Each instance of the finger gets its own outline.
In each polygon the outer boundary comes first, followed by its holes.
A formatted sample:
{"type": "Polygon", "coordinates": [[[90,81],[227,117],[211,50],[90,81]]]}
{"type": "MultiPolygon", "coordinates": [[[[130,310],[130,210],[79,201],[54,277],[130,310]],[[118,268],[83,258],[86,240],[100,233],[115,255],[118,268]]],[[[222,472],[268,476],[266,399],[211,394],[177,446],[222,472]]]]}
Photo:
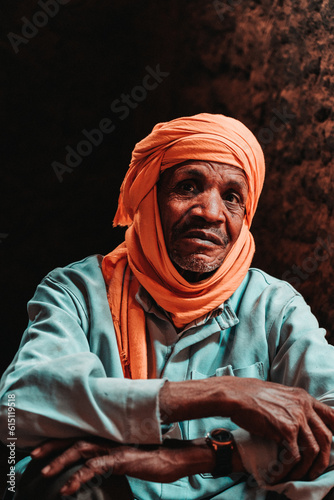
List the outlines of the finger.
{"type": "Polygon", "coordinates": [[[310,469],[308,473],[309,478],[312,480],[319,476],[329,465],[330,459],[330,455],[332,444],[332,433],[327,426],[323,426],[321,434],[318,432],[316,428],[312,429],[317,438],[320,449],[319,453],[315,461],[310,469]]]}
{"type": "Polygon", "coordinates": [[[296,480],[301,479],[306,476],[313,464],[318,464],[317,460],[320,452],[320,446],[318,440],[320,437],[319,431],[320,431],[319,425],[323,425],[320,419],[316,415],[313,420],[308,423],[305,423],[300,429],[298,440],[301,458],[297,465],[293,469],[289,475],[289,480],[296,480]],[[315,430],[315,433],[312,431],[315,430]]]}
{"type": "Polygon", "coordinates": [[[61,488],[60,493],[63,495],[70,495],[78,491],[83,484],[88,483],[92,479],[97,476],[101,476],[105,478],[109,477],[112,473],[114,460],[112,456],[105,456],[99,457],[89,460],[77,471],[70,477],[65,485],[61,488]]]}
{"type": "Polygon", "coordinates": [[[320,475],[327,467],[329,463],[332,438],[332,433],[318,416],[315,414],[313,418],[309,420],[309,427],[313,436],[313,440],[311,437],[308,445],[307,439],[303,441],[303,437],[301,437],[300,443],[302,459],[295,469],[293,471],[290,476],[292,480],[299,479],[307,475],[309,478],[314,479],[320,475]]]}
{"type": "Polygon", "coordinates": [[[97,455],[101,453],[100,447],[98,444],[85,441],[76,441],[74,445],[69,448],[62,453],[53,460],[45,467],[41,471],[44,476],[52,476],[57,474],[63,470],[70,465],[74,464],[78,461],[83,458],[89,458],[93,456],[97,455]]]}
{"type": "Polygon", "coordinates": [[[279,462],[283,464],[286,471],[290,470],[300,461],[301,457],[299,445],[298,441],[299,429],[297,425],[292,426],[286,427],[281,439],[278,443],[280,450],[278,457],[279,462]]]}
{"type": "Polygon", "coordinates": [[[319,401],[315,400],[313,406],[315,411],[324,423],[328,426],[330,430],[334,433],[334,408],[331,407],[319,401]]]}
{"type": "Polygon", "coordinates": [[[64,448],[69,447],[72,443],[73,445],[74,440],[73,438],[69,438],[67,439],[59,439],[49,440],[33,450],[30,455],[33,459],[37,459],[43,458],[54,452],[64,448]]]}
{"type": "MultiPolygon", "coordinates": [[[[306,474],[316,459],[320,451],[320,447],[307,421],[305,415],[300,422],[299,428],[291,430],[290,440],[284,440],[276,462],[268,464],[266,481],[270,484],[276,484],[285,481],[302,479],[306,474]],[[294,436],[295,440],[291,441],[291,436],[294,436]]],[[[317,428],[320,424],[325,427],[317,415],[314,413],[314,421],[313,428],[317,428]]]]}
{"type": "Polygon", "coordinates": [[[329,463],[332,438],[332,433],[317,414],[318,413],[314,413],[308,422],[304,421],[300,427],[298,437],[299,459],[297,460],[293,453],[289,448],[288,442],[284,443],[285,447],[281,451],[276,466],[276,470],[282,473],[276,475],[273,467],[274,484],[284,480],[298,480],[308,475],[308,478],[313,479],[321,474],[327,467],[329,463]]]}

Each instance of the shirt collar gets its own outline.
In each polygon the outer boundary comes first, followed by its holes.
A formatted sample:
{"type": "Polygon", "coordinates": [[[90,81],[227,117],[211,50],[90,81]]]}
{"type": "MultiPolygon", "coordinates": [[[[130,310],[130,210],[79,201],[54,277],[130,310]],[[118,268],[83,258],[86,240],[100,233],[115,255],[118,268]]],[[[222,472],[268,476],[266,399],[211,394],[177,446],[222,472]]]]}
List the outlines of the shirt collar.
{"type": "MultiPolygon", "coordinates": [[[[239,320],[230,303],[229,299],[213,310],[188,324],[179,333],[180,335],[191,328],[196,327],[200,327],[215,318],[221,330],[229,328],[237,324],[239,320]]],[[[140,284],[136,297],[137,302],[141,305],[146,313],[151,313],[164,320],[172,321],[169,313],[159,306],[148,292],[140,284]]]]}

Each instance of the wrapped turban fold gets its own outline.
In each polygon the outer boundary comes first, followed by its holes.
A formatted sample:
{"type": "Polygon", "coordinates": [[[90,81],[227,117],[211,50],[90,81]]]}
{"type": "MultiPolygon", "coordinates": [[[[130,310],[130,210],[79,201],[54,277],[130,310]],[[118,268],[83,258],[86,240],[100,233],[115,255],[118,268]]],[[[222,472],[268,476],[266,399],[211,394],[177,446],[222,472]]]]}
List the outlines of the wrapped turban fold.
{"type": "Polygon", "coordinates": [[[240,121],[221,115],[203,113],[194,116],[175,119],[169,122],[157,124],[149,135],[135,146],[129,169],[122,184],[114,225],[128,225],[124,242],[102,260],[102,270],[107,288],[108,299],[115,327],[119,351],[125,376],[133,378],[147,378],[147,350],[144,312],[135,298],[140,283],[159,305],[169,313],[175,326],[181,328],[218,307],[232,295],[247,274],[255,249],[254,240],[249,230],[257,205],[264,179],[265,166],[262,150],[254,135],[240,121]],[[193,283],[187,282],[177,271],[169,257],[166,249],[157,200],[157,183],[162,172],[187,160],[197,160],[218,162],[238,167],[243,170],[247,179],[249,191],[246,204],[246,211],[240,235],[221,265],[209,278],[193,283]]]}

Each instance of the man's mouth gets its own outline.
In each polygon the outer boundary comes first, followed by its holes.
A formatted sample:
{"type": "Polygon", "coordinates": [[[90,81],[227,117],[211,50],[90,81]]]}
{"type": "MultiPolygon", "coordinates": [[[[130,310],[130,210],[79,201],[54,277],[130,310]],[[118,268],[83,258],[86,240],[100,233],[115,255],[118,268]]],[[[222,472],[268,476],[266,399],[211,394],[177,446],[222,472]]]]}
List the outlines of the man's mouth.
{"type": "Polygon", "coordinates": [[[196,239],[201,240],[204,242],[209,242],[216,245],[221,245],[219,246],[225,245],[224,239],[215,233],[209,230],[205,229],[194,229],[187,231],[184,235],[183,233],[183,238],[190,239],[196,239]]]}

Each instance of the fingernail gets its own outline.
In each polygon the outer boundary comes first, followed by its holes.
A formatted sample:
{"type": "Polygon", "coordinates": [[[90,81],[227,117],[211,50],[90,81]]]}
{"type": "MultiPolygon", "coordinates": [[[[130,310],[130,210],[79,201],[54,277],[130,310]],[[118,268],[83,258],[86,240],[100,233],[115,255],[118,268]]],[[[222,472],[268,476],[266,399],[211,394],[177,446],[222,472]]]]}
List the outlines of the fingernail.
{"type": "Polygon", "coordinates": [[[51,470],[51,466],[49,465],[48,465],[42,469],[41,472],[42,474],[46,474],[51,470]]]}
{"type": "Polygon", "coordinates": [[[62,494],[66,494],[64,493],[68,492],[69,486],[70,488],[71,482],[69,481],[60,489],[60,493],[62,494]]]}
{"type": "Polygon", "coordinates": [[[41,452],[41,448],[40,447],[35,449],[31,452],[31,454],[30,455],[34,458],[38,456],[41,452]]]}

